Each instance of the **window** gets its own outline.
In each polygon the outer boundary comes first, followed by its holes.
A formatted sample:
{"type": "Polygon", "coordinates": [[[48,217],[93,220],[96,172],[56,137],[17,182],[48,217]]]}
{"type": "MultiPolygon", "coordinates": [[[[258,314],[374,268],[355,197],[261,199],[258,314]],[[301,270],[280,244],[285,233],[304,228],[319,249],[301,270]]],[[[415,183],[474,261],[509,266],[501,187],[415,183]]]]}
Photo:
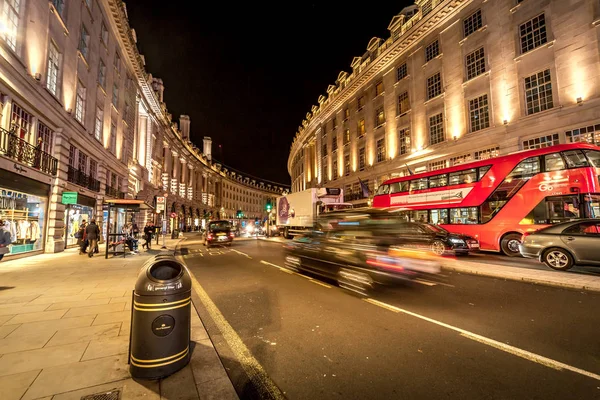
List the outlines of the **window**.
{"type": "Polygon", "coordinates": [[[397,81],[399,81],[403,79],[408,76],[407,69],[407,65],[406,63],[402,63],[397,69],[397,81]]]}
{"type": "Polygon", "coordinates": [[[365,169],[365,147],[361,147],[359,150],[359,170],[362,171],[365,169]]]}
{"type": "Polygon", "coordinates": [[[345,108],[347,109],[344,109],[344,121],[348,120],[349,119],[350,111],[349,113],[349,108],[345,108]]]}
{"type": "Polygon", "coordinates": [[[544,156],[544,162],[545,172],[558,171],[564,169],[565,169],[565,165],[564,161],[561,156],[560,153],[553,153],[544,156]]]}
{"type": "Polygon", "coordinates": [[[410,104],[408,94],[408,92],[404,92],[398,96],[398,115],[400,115],[404,114],[410,110],[410,104]]]}
{"type": "Polygon", "coordinates": [[[591,144],[600,145],[600,124],[582,127],[566,131],[566,135],[568,142],[572,143],[575,142],[586,142],[591,144]]]}
{"type": "Polygon", "coordinates": [[[100,37],[101,41],[104,46],[108,46],[108,30],[104,22],[104,20],[101,25],[101,33],[100,37]]]}
{"type": "Polygon", "coordinates": [[[87,169],[87,160],[88,158],[86,154],[80,150],[78,152],[78,170],[81,172],[86,173],[87,169]]]}
{"type": "Polygon", "coordinates": [[[357,133],[358,131],[358,137],[360,137],[366,133],[365,122],[365,120],[364,119],[360,119],[358,122],[358,128],[357,133]]]}
{"type": "Polygon", "coordinates": [[[472,132],[487,128],[489,127],[489,121],[488,102],[487,93],[477,98],[469,100],[470,127],[472,132]]]}
{"type": "Polygon", "coordinates": [[[110,138],[110,147],[109,149],[111,153],[116,154],[116,143],[117,135],[115,122],[111,123],[110,138]]]}
{"type": "Polygon", "coordinates": [[[344,172],[345,176],[348,176],[350,173],[350,156],[349,154],[345,154],[344,157],[344,172]]]}
{"type": "Polygon", "coordinates": [[[75,146],[71,145],[70,144],[69,153],[69,157],[68,162],[70,167],[75,168],[76,166],[76,157],[77,149],[75,146]]]}
{"type": "Polygon", "coordinates": [[[429,163],[428,166],[429,171],[433,171],[442,169],[446,168],[446,160],[440,160],[438,161],[434,161],[429,163]]]}
{"type": "Polygon", "coordinates": [[[89,177],[93,179],[97,179],[97,161],[91,158],[90,157],[89,164],[89,177]]]}
{"type": "Polygon", "coordinates": [[[375,113],[375,127],[377,127],[382,126],[385,122],[384,108],[382,107],[381,107],[377,109],[375,113]]]}
{"type": "Polygon", "coordinates": [[[465,38],[467,37],[482,27],[482,17],[481,10],[479,9],[468,17],[463,21],[463,33],[465,38]]]}
{"type": "Polygon", "coordinates": [[[336,117],[333,117],[332,120],[332,129],[334,129],[334,131],[337,127],[337,122],[336,117]]]}
{"type": "Polygon", "coordinates": [[[450,165],[453,166],[462,164],[467,162],[472,161],[472,157],[470,153],[465,154],[456,156],[450,158],[450,165]]]}
{"type": "Polygon", "coordinates": [[[83,24],[81,25],[80,40],[78,49],[83,56],[83,57],[87,59],[88,55],[89,47],[89,34],[87,30],[83,24]]]}
{"type": "Polygon", "coordinates": [[[542,45],[547,42],[547,38],[545,20],[544,14],[541,14],[519,26],[520,33],[521,53],[525,53],[542,45]]]}
{"type": "Polygon", "coordinates": [[[325,137],[322,139],[324,143],[322,145],[322,149],[321,153],[322,157],[326,156],[327,154],[327,144],[325,142],[326,138],[325,137]]]}
{"type": "Polygon", "coordinates": [[[449,173],[449,185],[457,185],[475,182],[477,181],[477,169],[473,168],[464,170],[460,171],[449,173]]]}
{"type": "MultiPolygon", "coordinates": [[[[600,223],[593,221],[583,222],[565,229],[562,233],[566,235],[581,235],[600,236],[600,223]]],[[[574,213],[571,211],[571,207],[564,208],[565,212],[569,212],[574,213]]]]}
{"type": "Polygon", "coordinates": [[[6,42],[11,49],[16,52],[17,50],[17,40],[19,25],[21,0],[5,0],[4,4],[3,17],[3,21],[5,25],[4,34],[4,38],[6,42]]]}
{"type": "Polygon", "coordinates": [[[75,113],[75,117],[79,122],[83,124],[85,118],[86,96],[86,89],[78,79],[76,95],[75,113]]]}
{"type": "Polygon", "coordinates": [[[426,62],[428,62],[439,55],[439,42],[440,41],[436,40],[435,41],[431,43],[425,48],[426,62]]]}
{"type": "Polygon", "coordinates": [[[384,93],[384,90],[383,81],[379,81],[375,86],[375,96],[378,96],[384,93]]]}
{"type": "Polygon", "coordinates": [[[116,81],[113,85],[112,99],[112,103],[114,106],[114,107],[118,109],[118,99],[119,95],[118,91],[119,89],[117,84],[116,81]]]}
{"type": "Polygon", "coordinates": [[[556,132],[555,134],[553,134],[542,136],[523,141],[523,150],[537,149],[551,146],[559,144],[559,136],[556,132]]]}
{"type": "Polygon", "coordinates": [[[399,153],[401,155],[407,154],[409,152],[410,148],[410,134],[409,130],[405,128],[406,129],[399,129],[398,133],[399,153]]]}
{"type": "Polygon", "coordinates": [[[350,129],[345,129],[343,140],[343,142],[344,146],[349,144],[350,142],[350,129]]]}
{"type": "Polygon", "coordinates": [[[497,146],[495,147],[494,147],[478,151],[475,151],[474,156],[475,160],[483,160],[491,158],[496,157],[499,155],[499,147],[497,146]]]}
{"type": "Polygon", "coordinates": [[[61,18],[63,18],[64,6],[64,0],[52,0],[52,3],[55,9],[61,18]]]}
{"type": "Polygon", "coordinates": [[[441,75],[439,72],[428,78],[427,79],[427,100],[433,99],[441,94],[441,75]]]}
{"type": "Polygon", "coordinates": [[[378,163],[381,162],[385,161],[385,153],[386,149],[385,148],[385,139],[383,138],[376,141],[376,159],[378,163]]]}
{"type": "Polygon", "coordinates": [[[365,103],[365,99],[364,96],[362,96],[357,99],[357,106],[358,110],[360,110],[364,107],[365,103]]]}
{"type": "Polygon", "coordinates": [[[550,71],[549,69],[525,78],[525,89],[526,101],[527,115],[533,114],[542,111],[553,108],[552,91],[552,87],[550,71]]]}
{"type": "Polygon", "coordinates": [[[566,160],[567,166],[569,168],[575,168],[588,167],[589,165],[587,160],[582,152],[578,150],[570,150],[562,153],[566,160]]]}
{"type": "Polygon", "coordinates": [[[597,168],[600,168],[600,151],[588,150],[583,151],[586,155],[591,165],[597,168]]]}
{"type": "Polygon", "coordinates": [[[486,69],[485,70],[485,65],[484,48],[482,47],[469,54],[466,57],[466,62],[467,80],[472,79],[484,73],[486,69]]]}
{"type": "Polygon", "coordinates": [[[445,140],[443,122],[443,117],[441,112],[429,118],[429,141],[431,145],[443,142],[445,140]]]}
{"type": "Polygon", "coordinates": [[[463,208],[458,208],[450,209],[450,224],[478,224],[478,207],[465,207],[463,208]]]}
{"type": "Polygon", "coordinates": [[[95,139],[101,142],[102,142],[103,134],[103,117],[104,119],[103,113],[103,109],[99,107],[97,107],[96,112],[94,129],[94,133],[95,139]]]}
{"type": "Polygon", "coordinates": [[[40,149],[46,153],[51,154],[52,149],[53,145],[53,133],[50,128],[40,121],[38,121],[38,127],[37,138],[42,139],[41,143],[41,147],[40,149]]]}
{"type": "Polygon", "coordinates": [[[98,77],[98,82],[102,88],[106,88],[106,66],[102,60],[101,58],[99,62],[98,77]]]}
{"type": "Polygon", "coordinates": [[[428,178],[419,178],[421,179],[411,180],[410,182],[409,191],[427,189],[428,182],[428,178]]]}
{"type": "Polygon", "coordinates": [[[121,72],[121,62],[118,53],[115,53],[114,63],[114,67],[116,74],[120,76],[121,72]]]}
{"type": "Polygon", "coordinates": [[[338,165],[337,158],[334,158],[334,159],[332,163],[332,179],[334,179],[334,180],[338,178],[338,165]]]}
{"type": "Polygon", "coordinates": [[[338,137],[335,133],[332,137],[332,152],[336,152],[338,148],[338,137]]]}
{"type": "Polygon", "coordinates": [[[442,175],[438,175],[430,177],[429,178],[429,188],[431,188],[442,187],[447,185],[448,178],[447,174],[440,174],[442,175]]]}
{"type": "Polygon", "coordinates": [[[52,40],[50,41],[48,55],[48,60],[47,79],[46,86],[49,91],[55,96],[59,95],[58,91],[59,87],[58,83],[59,79],[60,58],[60,54],[57,47],[52,40]]]}

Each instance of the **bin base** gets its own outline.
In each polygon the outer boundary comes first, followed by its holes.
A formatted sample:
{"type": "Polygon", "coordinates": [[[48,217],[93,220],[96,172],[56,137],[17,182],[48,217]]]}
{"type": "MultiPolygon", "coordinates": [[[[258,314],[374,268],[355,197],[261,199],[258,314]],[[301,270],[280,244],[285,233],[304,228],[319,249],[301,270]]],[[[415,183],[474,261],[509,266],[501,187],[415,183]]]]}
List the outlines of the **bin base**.
{"type": "Polygon", "coordinates": [[[186,366],[190,360],[190,349],[189,345],[184,354],[179,354],[169,357],[157,360],[142,360],[136,359],[134,355],[131,355],[130,366],[129,370],[132,377],[141,379],[154,380],[161,379],[173,374],[186,366]]]}

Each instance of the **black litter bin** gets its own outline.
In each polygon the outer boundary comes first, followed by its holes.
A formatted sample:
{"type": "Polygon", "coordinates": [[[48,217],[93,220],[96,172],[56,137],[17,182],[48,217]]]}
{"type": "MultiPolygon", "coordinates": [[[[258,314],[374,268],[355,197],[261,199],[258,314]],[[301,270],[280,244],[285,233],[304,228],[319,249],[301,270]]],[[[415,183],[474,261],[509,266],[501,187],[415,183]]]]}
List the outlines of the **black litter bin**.
{"type": "Polygon", "coordinates": [[[189,361],[190,355],[189,350],[191,325],[190,321],[191,303],[191,279],[186,267],[172,256],[158,255],[145,263],[138,277],[133,295],[131,330],[130,337],[130,372],[133,378],[157,379],[170,375],[184,367],[189,361]]]}
{"type": "Polygon", "coordinates": [[[179,237],[179,232],[181,232],[177,229],[173,229],[171,235],[171,239],[175,239],[179,237]]]}

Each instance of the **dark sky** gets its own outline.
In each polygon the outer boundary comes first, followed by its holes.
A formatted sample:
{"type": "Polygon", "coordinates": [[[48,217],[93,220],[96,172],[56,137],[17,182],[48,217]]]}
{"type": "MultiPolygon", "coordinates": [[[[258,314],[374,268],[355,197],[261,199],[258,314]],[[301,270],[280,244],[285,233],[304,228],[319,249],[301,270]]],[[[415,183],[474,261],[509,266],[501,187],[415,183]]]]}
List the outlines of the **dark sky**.
{"type": "Polygon", "coordinates": [[[227,1],[201,2],[131,0],[126,3],[131,26],[136,30],[139,50],[145,57],[147,71],[162,79],[165,85],[165,102],[175,121],[182,114],[190,115],[192,141],[202,148],[202,137],[211,135],[213,142],[213,156],[227,165],[254,176],[286,184],[290,182],[287,166],[290,145],[298,127],[320,94],[326,95],[327,85],[334,84],[340,70],[349,71],[352,58],[363,54],[370,39],[375,36],[388,39],[387,27],[393,16],[413,2],[379,2],[371,7],[356,7],[353,3],[339,2],[324,5],[283,2],[280,8],[258,2],[247,2],[241,5],[227,1]],[[222,144],[222,156],[218,146],[222,144]]]}

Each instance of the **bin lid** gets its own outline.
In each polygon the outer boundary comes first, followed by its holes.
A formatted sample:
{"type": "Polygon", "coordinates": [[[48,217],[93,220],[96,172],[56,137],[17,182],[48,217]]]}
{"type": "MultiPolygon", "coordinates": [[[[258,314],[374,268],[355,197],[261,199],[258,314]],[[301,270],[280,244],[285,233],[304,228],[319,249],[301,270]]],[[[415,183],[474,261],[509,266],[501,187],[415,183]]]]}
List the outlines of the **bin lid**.
{"type": "Polygon", "coordinates": [[[135,287],[135,293],[138,295],[153,295],[160,296],[171,295],[190,291],[192,286],[190,274],[186,266],[172,255],[157,255],[146,262],[142,268],[138,276],[135,287]]]}

